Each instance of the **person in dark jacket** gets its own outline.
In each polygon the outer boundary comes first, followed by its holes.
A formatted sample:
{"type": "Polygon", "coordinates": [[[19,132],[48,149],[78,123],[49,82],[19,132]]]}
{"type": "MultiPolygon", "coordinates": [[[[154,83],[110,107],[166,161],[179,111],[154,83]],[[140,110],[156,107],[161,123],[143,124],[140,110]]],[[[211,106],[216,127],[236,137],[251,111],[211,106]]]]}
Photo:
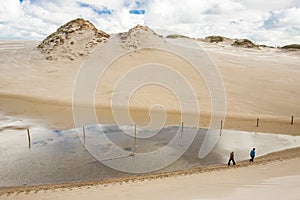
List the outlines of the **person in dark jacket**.
{"type": "Polygon", "coordinates": [[[234,166],[235,165],[236,165],[234,158],[234,152],[232,152],[231,151],[230,156],[228,163],[228,165],[229,167],[232,160],[234,166]]]}
{"type": "Polygon", "coordinates": [[[254,162],[255,154],[255,148],[253,148],[250,153],[250,157],[251,157],[249,161],[250,162],[254,162]]]}

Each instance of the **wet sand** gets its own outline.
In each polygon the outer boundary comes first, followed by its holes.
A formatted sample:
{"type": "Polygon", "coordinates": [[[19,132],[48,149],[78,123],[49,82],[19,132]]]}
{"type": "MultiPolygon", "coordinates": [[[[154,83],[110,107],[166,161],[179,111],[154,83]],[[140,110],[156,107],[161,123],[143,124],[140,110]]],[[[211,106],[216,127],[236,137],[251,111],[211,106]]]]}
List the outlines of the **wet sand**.
{"type": "MultiPolygon", "coordinates": [[[[31,119],[35,121],[35,123],[54,130],[56,129],[63,130],[69,129],[74,127],[73,113],[71,105],[64,103],[58,103],[55,101],[39,99],[31,97],[26,97],[15,95],[0,95],[0,102],[1,100],[0,108],[2,112],[9,116],[15,116],[15,118],[24,119],[31,119]]],[[[228,114],[225,119],[224,126],[225,129],[251,132],[274,133],[294,135],[300,135],[300,125],[299,120],[296,115],[295,121],[293,125],[290,124],[291,116],[282,117],[258,115],[250,115],[246,116],[243,114],[232,115],[228,114]],[[258,116],[260,119],[258,128],[256,125],[258,116]]],[[[98,121],[87,119],[87,124],[100,123],[106,124],[106,123],[110,124],[115,123],[111,108],[108,106],[103,106],[99,107],[96,107],[98,121]]],[[[130,109],[132,117],[137,124],[142,125],[148,124],[150,120],[148,113],[148,109],[130,109]]],[[[166,125],[181,124],[181,116],[179,112],[167,112],[168,116],[167,117],[166,125]]],[[[199,127],[208,128],[211,117],[209,114],[200,114],[199,127]]],[[[133,122],[128,121],[128,125],[133,122]]],[[[195,115],[191,114],[191,118],[195,115]]],[[[27,128],[31,128],[29,124],[27,128]]]]}
{"type": "MultiPolygon", "coordinates": [[[[249,184],[258,188],[263,188],[267,186],[264,181],[271,178],[291,176],[295,177],[299,176],[300,149],[296,148],[270,154],[257,158],[253,164],[246,161],[238,163],[235,167],[229,167],[225,165],[202,167],[188,170],[141,176],[132,176],[127,178],[113,179],[98,181],[63,184],[13,188],[2,188],[0,191],[0,199],[38,199],[42,198],[47,199],[78,199],[87,198],[91,199],[119,197],[123,199],[132,199],[149,198],[166,199],[170,198],[179,199],[216,198],[220,199],[233,198],[238,188],[245,187],[245,190],[249,189],[249,184]]],[[[289,186],[290,190],[281,182],[276,185],[285,187],[279,190],[280,194],[284,194],[291,199],[297,199],[298,195],[298,190],[294,187],[298,184],[289,186]]],[[[271,190],[267,190],[261,193],[255,192],[258,199],[269,197],[276,199],[281,199],[281,196],[276,196],[271,187],[271,190]]],[[[236,196],[240,198],[239,194],[236,196]]]]}

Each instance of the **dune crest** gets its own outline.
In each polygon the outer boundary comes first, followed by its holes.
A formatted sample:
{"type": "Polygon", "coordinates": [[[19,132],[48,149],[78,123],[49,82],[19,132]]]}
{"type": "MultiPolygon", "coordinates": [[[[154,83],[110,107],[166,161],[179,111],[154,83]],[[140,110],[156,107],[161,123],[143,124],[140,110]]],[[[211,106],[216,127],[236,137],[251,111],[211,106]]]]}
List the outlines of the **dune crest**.
{"type": "Polygon", "coordinates": [[[119,39],[120,37],[122,47],[128,49],[128,50],[132,50],[140,48],[144,48],[156,46],[160,46],[160,44],[165,42],[164,38],[161,36],[157,34],[151,29],[146,26],[138,25],[133,28],[131,28],[128,32],[120,33],[118,35],[119,39]]]}
{"type": "Polygon", "coordinates": [[[204,42],[213,43],[226,43],[231,44],[233,41],[234,40],[226,37],[220,36],[208,36],[203,39],[204,42]]]}
{"type": "Polygon", "coordinates": [[[66,59],[73,60],[79,56],[85,56],[94,48],[98,45],[106,41],[110,36],[110,35],[98,29],[90,22],[81,18],[78,18],[67,23],[58,28],[56,32],[53,33],[46,38],[38,45],[38,49],[44,54],[47,60],[56,60],[60,58],[64,58],[66,59]]]}
{"type": "Polygon", "coordinates": [[[246,48],[252,48],[259,49],[258,45],[254,44],[251,40],[245,39],[237,39],[239,40],[235,40],[232,45],[232,46],[246,48]]]}

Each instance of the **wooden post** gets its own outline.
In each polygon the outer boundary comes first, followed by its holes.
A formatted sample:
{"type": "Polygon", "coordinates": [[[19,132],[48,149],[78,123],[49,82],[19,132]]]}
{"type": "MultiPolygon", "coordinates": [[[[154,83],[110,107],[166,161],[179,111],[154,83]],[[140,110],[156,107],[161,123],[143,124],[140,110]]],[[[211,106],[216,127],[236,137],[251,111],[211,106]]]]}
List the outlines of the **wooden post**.
{"type": "Polygon", "coordinates": [[[182,127],[181,132],[183,132],[184,121],[183,123],[182,121],[182,127]]]}
{"type": "Polygon", "coordinates": [[[136,123],[134,126],[134,145],[133,143],[134,147],[132,150],[132,153],[128,156],[134,156],[135,154],[136,148],[137,144],[136,146],[137,138],[137,134],[136,127],[136,123]]]}
{"type": "Polygon", "coordinates": [[[292,114],[291,119],[291,125],[295,124],[294,123],[294,116],[292,114]]]}
{"type": "Polygon", "coordinates": [[[28,141],[29,149],[31,148],[31,143],[30,132],[28,128],[27,130],[28,141]]]}
{"type": "Polygon", "coordinates": [[[183,137],[183,129],[184,123],[182,121],[181,126],[181,140],[183,137]]]}
{"type": "Polygon", "coordinates": [[[257,118],[257,122],[256,127],[259,127],[259,118],[257,118]]]}
{"type": "Polygon", "coordinates": [[[137,134],[136,129],[136,124],[135,124],[134,137],[134,144],[136,147],[136,138],[137,134]]]}
{"type": "Polygon", "coordinates": [[[223,120],[221,120],[221,124],[220,133],[220,137],[222,135],[223,125],[223,120]]]}
{"type": "Polygon", "coordinates": [[[83,135],[84,145],[85,143],[85,126],[83,126],[83,135]]]}

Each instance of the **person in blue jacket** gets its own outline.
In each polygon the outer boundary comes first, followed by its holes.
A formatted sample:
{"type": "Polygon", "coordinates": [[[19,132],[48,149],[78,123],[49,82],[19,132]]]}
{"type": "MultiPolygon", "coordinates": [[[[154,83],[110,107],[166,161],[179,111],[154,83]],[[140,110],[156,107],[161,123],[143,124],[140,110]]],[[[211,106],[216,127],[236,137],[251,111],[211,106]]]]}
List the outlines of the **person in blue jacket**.
{"type": "Polygon", "coordinates": [[[255,148],[253,148],[250,153],[251,160],[250,158],[249,162],[254,162],[255,154],[255,148]]]}

